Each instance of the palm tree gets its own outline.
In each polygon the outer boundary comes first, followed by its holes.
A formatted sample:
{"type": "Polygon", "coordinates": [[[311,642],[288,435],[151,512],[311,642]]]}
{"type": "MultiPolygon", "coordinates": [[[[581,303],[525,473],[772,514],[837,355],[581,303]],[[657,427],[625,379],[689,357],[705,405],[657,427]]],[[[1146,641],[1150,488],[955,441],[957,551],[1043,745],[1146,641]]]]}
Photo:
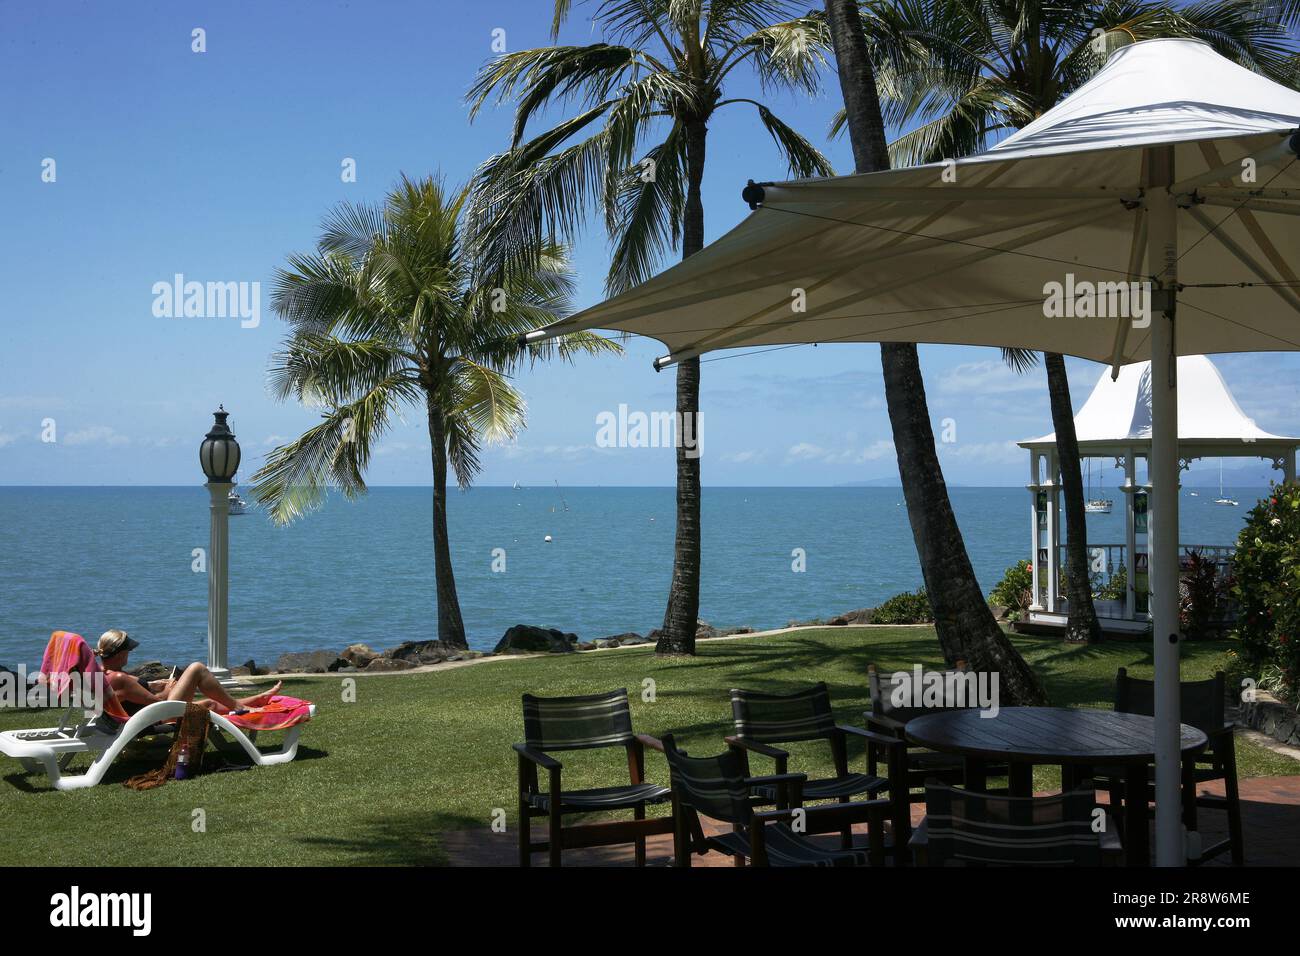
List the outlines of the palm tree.
{"type": "MultiPolygon", "coordinates": [[[[510,256],[548,234],[575,236],[590,206],[600,207],[615,249],[605,285],[611,295],[635,286],[655,273],[661,255],[679,244],[684,259],[704,246],[704,211],[701,198],[709,123],[717,111],[729,105],[753,107],[795,176],[829,175],[827,158],[760,101],[726,95],[726,80],[740,66],[756,73],[764,88],[812,93],[818,88],[827,40],[824,23],[818,15],[798,16],[790,0],[599,0],[591,18],[609,42],[539,48],[500,56],[483,67],[469,95],[475,115],[490,98],[518,101],[510,149],[488,161],[480,170],[474,219],[499,241],[494,255],[510,256]],[[577,115],[526,141],[527,125],[538,110],[554,102],[581,104],[577,115]]],[[[677,442],[676,540],[672,581],[657,653],[694,654],[700,590],[700,458],[677,442]]],[[[678,426],[699,420],[700,361],[693,357],[677,365],[678,426]]],[[[555,0],[552,40],[570,13],[571,0],[555,0]]]]}
{"type": "Polygon", "coordinates": [[[320,502],[329,484],[353,498],[366,491],[363,475],[378,441],[404,406],[422,406],[427,418],[433,475],[433,539],[439,640],[463,647],[467,642],[455,584],[446,517],[448,466],[461,487],[467,487],[478,471],[481,443],[509,438],[524,424],[524,402],[507,377],[524,359],[619,349],[614,343],[583,332],[559,339],[554,349],[522,350],[517,343],[520,333],[568,314],[574,281],[561,247],[544,243],[535,258],[502,261],[487,270],[465,236],[464,213],[469,189],[449,191],[435,177],[414,181],[403,177],[382,207],[341,204],[325,218],[315,253],[291,255],[274,277],[273,308],[290,326],[284,349],[273,358],[270,383],[277,397],[321,408],[321,421],[294,441],[273,450],[255,477],[254,492],[278,522],[289,522],[320,502]]]}
{"type": "MultiPolygon", "coordinates": [[[[1047,694],[1037,675],[1020,656],[996,622],[977,582],[953,512],[936,451],[916,345],[904,343],[881,343],[881,358],[886,396],[908,513],[942,650],[949,665],[965,659],[978,670],[999,672],[1001,697],[1006,704],[1039,705],[1047,703],[1047,694]]],[[[824,0],[845,104],[845,117],[858,174],[886,169],[890,164],[875,72],[857,0],[824,0]]]]}
{"type": "MultiPolygon", "coordinates": [[[[905,4],[868,4],[865,19],[886,71],[882,78],[886,122],[900,129],[920,123],[889,146],[894,165],[934,162],[978,152],[1006,132],[1024,126],[1065,98],[1094,74],[1114,47],[1147,38],[1178,36],[1206,39],[1224,56],[1285,82],[1293,70],[1295,55],[1282,21],[1295,17],[1297,3],[1268,0],[1211,0],[1179,8],[1146,0],[1081,0],[1067,5],[1036,0],[915,0],[905,4]]],[[[1097,641],[1102,635],[1093,602],[1088,565],[1084,492],[1068,377],[1062,355],[1044,353],[1066,513],[1068,618],[1066,641],[1097,641]]],[[[1003,358],[1021,373],[1037,363],[1037,355],[1022,349],[1003,349],[1003,358]]]]}

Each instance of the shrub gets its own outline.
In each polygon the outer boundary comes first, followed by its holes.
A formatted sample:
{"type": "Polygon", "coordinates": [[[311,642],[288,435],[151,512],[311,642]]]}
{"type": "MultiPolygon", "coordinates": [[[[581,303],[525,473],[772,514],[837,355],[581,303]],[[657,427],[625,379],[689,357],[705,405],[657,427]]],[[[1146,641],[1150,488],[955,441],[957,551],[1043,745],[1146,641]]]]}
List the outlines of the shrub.
{"type": "Polygon", "coordinates": [[[1231,579],[1220,576],[1217,565],[1197,551],[1189,549],[1185,568],[1180,575],[1179,588],[1179,607],[1180,629],[1188,639],[1214,636],[1222,628],[1219,624],[1224,600],[1231,585],[1231,579]]]}
{"type": "Polygon", "coordinates": [[[1028,560],[1022,560],[1007,568],[1002,580],[991,592],[989,598],[992,603],[1006,607],[1013,619],[1019,619],[1033,602],[1032,585],[1033,575],[1031,566],[1028,560]]]}
{"type": "Polygon", "coordinates": [[[889,598],[877,608],[872,620],[872,624],[912,624],[929,623],[933,621],[933,615],[925,588],[923,587],[914,593],[905,592],[889,598]]]}
{"type": "Polygon", "coordinates": [[[1242,669],[1246,675],[1261,678],[1274,667],[1280,671],[1280,695],[1294,701],[1300,681],[1300,502],[1300,485],[1273,486],[1268,497],[1260,500],[1247,516],[1246,525],[1240,533],[1234,558],[1232,594],[1240,606],[1237,632],[1242,669]]]}
{"type": "Polygon", "coordinates": [[[1127,599],[1127,572],[1125,564],[1119,564],[1106,583],[1099,585],[1100,574],[1096,576],[1098,580],[1094,585],[1094,598],[1098,600],[1104,600],[1121,601],[1127,599]]]}

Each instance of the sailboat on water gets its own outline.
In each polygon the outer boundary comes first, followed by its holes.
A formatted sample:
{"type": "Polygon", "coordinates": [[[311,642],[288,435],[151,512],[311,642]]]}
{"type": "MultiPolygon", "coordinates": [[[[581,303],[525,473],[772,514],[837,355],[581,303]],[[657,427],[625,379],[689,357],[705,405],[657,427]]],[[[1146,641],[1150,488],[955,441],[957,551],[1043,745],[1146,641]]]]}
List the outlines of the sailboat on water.
{"type": "Polygon", "coordinates": [[[1088,498],[1085,504],[1085,512],[1110,514],[1113,506],[1113,499],[1093,497],[1092,492],[1091,469],[1091,459],[1085,459],[1087,478],[1086,477],[1088,498]]]}
{"type": "Polygon", "coordinates": [[[1230,498],[1225,495],[1223,485],[1223,471],[1222,458],[1220,458],[1219,465],[1219,497],[1213,502],[1217,505],[1231,506],[1235,507],[1238,506],[1238,501],[1230,498]]]}

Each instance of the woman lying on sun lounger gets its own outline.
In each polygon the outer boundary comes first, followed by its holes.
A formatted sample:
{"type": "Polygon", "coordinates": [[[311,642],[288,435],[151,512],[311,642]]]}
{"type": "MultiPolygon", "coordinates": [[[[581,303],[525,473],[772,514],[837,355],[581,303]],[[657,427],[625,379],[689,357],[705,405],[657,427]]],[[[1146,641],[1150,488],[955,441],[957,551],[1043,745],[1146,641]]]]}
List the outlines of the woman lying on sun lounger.
{"type": "Polygon", "coordinates": [[[99,657],[106,673],[108,683],[128,714],[132,715],[145,706],[165,700],[193,701],[197,693],[207,698],[197,703],[221,714],[240,713],[267,705],[282,685],[278,682],[266,692],[238,700],[230,696],[204,664],[196,662],[191,664],[179,675],[169,680],[148,682],[124,672],[130,651],[139,646],[124,630],[110,629],[100,637],[95,655],[99,657]]]}

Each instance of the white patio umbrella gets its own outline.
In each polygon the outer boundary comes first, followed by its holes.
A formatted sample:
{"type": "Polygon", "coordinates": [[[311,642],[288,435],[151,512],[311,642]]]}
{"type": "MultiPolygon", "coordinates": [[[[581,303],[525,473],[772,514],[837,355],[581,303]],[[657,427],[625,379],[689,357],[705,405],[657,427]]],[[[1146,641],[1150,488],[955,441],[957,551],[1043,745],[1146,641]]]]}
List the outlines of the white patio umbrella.
{"type": "Polygon", "coordinates": [[[581,329],[612,328],[657,338],[669,349],[656,368],[716,349],[804,343],[893,341],[1021,347],[1075,355],[1119,366],[1148,358],[1152,361],[1152,405],[1150,586],[1155,648],[1157,863],[1185,863],[1179,801],[1178,479],[1176,355],[1300,349],[1300,283],[1291,265],[1300,252],[1299,94],[1237,66],[1196,40],[1143,41],[1117,50],[1094,78],[1027,127],[986,152],[960,161],[828,179],[749,186],[744,195],[757,210],[714,244],[637,288],[525,337],[534,340],[581,329]]]}

